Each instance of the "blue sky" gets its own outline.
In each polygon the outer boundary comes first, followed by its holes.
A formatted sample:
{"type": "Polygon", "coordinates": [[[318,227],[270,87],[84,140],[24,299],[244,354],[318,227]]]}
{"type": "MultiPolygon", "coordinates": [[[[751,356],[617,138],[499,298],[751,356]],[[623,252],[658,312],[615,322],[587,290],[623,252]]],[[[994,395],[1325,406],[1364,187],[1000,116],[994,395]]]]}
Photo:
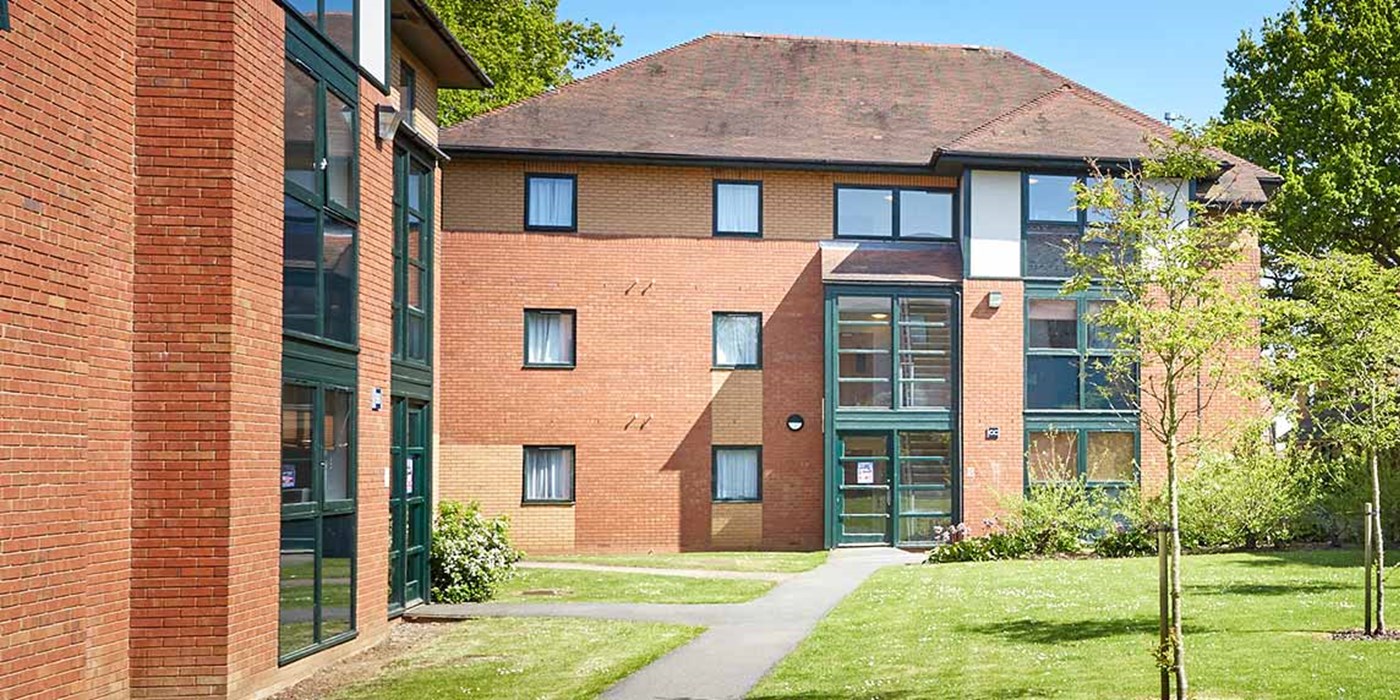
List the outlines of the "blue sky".
{"type": "Polygon", "coordinates": [[[1070,3],[1041,0],[868,0],[844,3],[834,0],[794,0],[649,2],[641,0],[561,0],[559,16],[615,24],[625,39],[614,63],[629,60],[713,31],[752,32],[832,37],[986,45],[1009,49],[1158,118],[1169,110],[1199,122],[1218,114],[1223,103],[1222,81],[1226,56],[1244,29],[1257,30],[1263,18],[1285,10],[1289,0],[1120,0],[1070,3]]]}

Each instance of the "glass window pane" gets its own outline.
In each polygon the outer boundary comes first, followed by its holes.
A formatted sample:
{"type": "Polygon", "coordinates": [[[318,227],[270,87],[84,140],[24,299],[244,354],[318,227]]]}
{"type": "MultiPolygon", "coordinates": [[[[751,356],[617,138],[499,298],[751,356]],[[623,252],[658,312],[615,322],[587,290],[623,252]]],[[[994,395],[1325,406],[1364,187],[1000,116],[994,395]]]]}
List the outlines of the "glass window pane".
{"type": "Polygon", "coordinates": [[[888,457],[888,441],[883,435],[842,435],[841,439],[843,456],[848,458],[861,457],[888,457]]]}
{"type": "Polygon", "coordinates": [[[1073,300],[1047,299],[1030,299],[1028,307],[1029,347],[1034,348],[1064,349],[1073,350],[1077,349],[1077,302],[1073,300]]]}
{"type": "Polygon", "coordinates": [[[839,379],[859,379],[888,381],[891,377],[891,359],[889,353],[872,354],[864,352],[855,352],[843,351],[838,353],[839,379]]]}
{"type": "Polygon", "coordinates": [[[714,482],[714,499],[719,501],[732,500],[757,500],[760,496],[761,469],[758,448],[724,448],[715,450],[714,482]]]}
{"type": "Polygon", "coordinates": [[[352,630],[351,610],[354,589],[352,583],[355,540],[355,515],[347,514],[323,518],[322,527],[321,604],[322,629],[320,642],[352,630]]]}
{"type": "Polygon", "coordinates": [[[951,517],[910,517],[902,518],[900,522],[902,542],[931,542],[935,540],[937,528],[941,527],[945,528],[951,526],[951,517]]]}
{"type": "Polygon", "coordinates": [[[890,237],[892,233],[894,192],[890,189],[838,188],[836,194],[837,226],[836,235],[890,237]]]}
{"type": "Polygon", "coordinates": [[[355,230],[349,223],[327,216],[325,220],[322,247],[322,269],[325,277],[324,332],[325,337],[344,342],[352,342],[354,338],[355,316],[355,277],[356,273],[355,230]]]}
{"type": "Polygon", "coordinates": [[[1136,367],[1132,369],[1129,376],[1111,377],[1111,358],[1106,356],[1090,356],[1085,359],[1085,407],[1092,409],[1130,409],[1133,404],[1132,400],[1135,389],[1136,367]]]}
{"type": "Polygon", "coordinates": [[[950,383],[942,380],[936,381],[907,381],[903,383],[901,391],[901,406],[907,408],[923,408],[946,409],[951,407],[952,397],[952,388],[950,383]]]}
{"type": "Polygon", "coordinates": [[[887,353],[891,346],[891,329],[887,323],[883,325],[859,325],[843,324],[838,327],[838,350],[881,350],[887,353]]]}
{"type": "Polygon", "coordinates": [[[425,188],[430,185],[431,179],[428,172],[415,161],[410,161],[407,186],[408,207],[416,212],[423,213],[425,204],[424,193],[425,188]]]}
{"type": "Polygon", "coordinates": [[[279,578],[279,655],[284,655],[312,645],[315,641],[315,572],[316,518],[297,520],[284,520],[281,524],[279,578]]]}
{"type": "Polygon", "coordinates": [[[1027,469],[1030,481],[1034,482],[1071,480],[1077,476],[1078,464],[1078,448],[1077,431],[1049,431],[1030,432],[1027,456],[1027,469]]]}
{"type": "Polygon", "coordinates": [[[1078,216],[1073,186],[1077,179],[1073,176],[1031,174],[1027,177],[1028,199],[1028,219],[1034,221],[1067,222],[1078,222],[1078,216]]]}
{"type": "Polygon", "coordinates": [[[410,314],[407,320],[407,334],[408,340],[407,357],[413,360],[426,361],[427,357],[426,321],[421,315],[410,314]]]}
{"type": "Polygon", "coordinates": [[[1079,357],[1030,356],[1027,360],[1027,378],[1026,399],[1027,407],[1031,409],[1079,409],[1079,357]]]}
{"type": "Polygon", "coordinates": [[[557,365],[568,365],[574,363],[574,313],[565,311],[528,311],[526,315],[526,364],[557,365]]]}
{"type": "Polygon", "coordinates": [[[760,232],[760,186],[756,184],[726,183],[717,183],[715,190],[715,221],[716,231],[722,233],[735,233],[756,234],[760,232]]]}
{"type": "Polygon", "coordinates": [[[281,503],[286,504],[310,503],[314,501],[313,482],[313,404],[315,391],[312,387],[285,383],[282,390],[281,445],[281,503]]]}
{"type": "Polygon", "coordinates": [[[1130,482],[1135,479],[1134,468],[1136,457],[1136,435],[1130,432],[1089,431],[1086,436],[1087,446],[1087,479],[1092,482],[1130,482]]]}
{"type": "Polygon", "coordinates": [[[755,314],[715,314],[713,330],[714,336],[714,362],[717,367],[757,367],[760,363],[760,346],[759,337],[762,318],[755,314]]]}
{"type": "Polygon", "coordinates": [[[400,106],[404,112],[404,123],[411,127],[413,126],[414,112],[416,108],[416,72],[405,62],[401,62],[400,67],[401,82],[400,97],[400,106]]]}
{"type": "Polygon", "coordinates": [[[888,322],[890,318],[891,302],[890,297],[858,296],[844,296],[838,298],[837,303],[838,322],[888,322]]]}
{"type": "Polygon", "coordinates": [[[1114,302],[1099,300],[1088,302],[1088,312],[1085,320],[1087,325],[1087,344],[1090,349],[1112,349],[1117,347],[1117,341],[1118,329],[1096,322],[1097,316],[1104,308],[1110,306],[1114,302]]]}
{"type": "Polygon", "coordinates": [[[889,493],[887,489],[848,489],[843,492],[843,515],[883,515],[888,513],[889,509],[888,499],[889,493]]]}
{"type": "Polygon", "coordinates": [[[899,194],[899,236],[911,238],[931,238],[952,239],[952,214],[953,198],[950,192],[930,192],[915,190],[901,190],[899,194]]]}
{"type": "Polygon", "coordinates": [[[934,325],[948,326],[950,321],[951,301],[947,299],[927,298],[901,298],[899,301],[901,322],[907,324],[934,325]]]}
{"type": "Polygon", "coordinates": [[[423,220],[415,214],[409,214],[407,218],[407,230],[406,234],[407,254],[408,259],[415,261],[422,261],[423,257],[423,220]]]}
{"type": "MultiPolygon", "coordinates": [[[[1110,223],[1114,218],[1113,211],[1094,208],[1089,208],[1086,212],[1086,220],[1090,223],[1110,223]]],[[[1114,179],[1114,184],[1123,202],[1132,202],[1135,198],[1134,184],[1130,181],[1122,179],[1114,179]]],[[[1092,187],[1099,185],[1102,181],[1096,178],[1089,178],[1085,181],[1087,186],[1092,187]]]]}
{"type": "Polygon", "coordinates": [[[288,2],[294,10],[309,20],[312,26],[318,26],[318,13],[319,0],[288,0],[288,2]]]}
{"type": "Polygon", "coordinates": [[[326,118],[327,200],[348,208],[353,208],[356,187],[354,161],[356,151],[355,136],[355,108],[332,91],[327,91],[327,113],[326,118]]]}
{"type": "Polygon", "coordinates": [[[284,216],[283,311],[284,329],[314,334],[318,332],[317,323],[317,281],[318,235],[317,212],[294,198],[286,197],[284,201],[284,216]]]}
{"type": "Polygon", "coordinates": [[[525,484],[524,501],[573,501],[573,449],[553,447],[526,447],[525,452],[525,484]]]}
{"type": "Polygon", "coordinates": [[[870,382],[844,382],[839,385],[838,395],[839,407],[882,407],[889,408],[892,404],[892,394],[891,385],[889,379],[870,382]]]}
{"type": "Polygon", "coordinates": [[[327,389],[324,396],[324,425],[322,433],[324,473],[323,477],[324,501],[348,500],[352,498],[350,472],[353,465],[351,459],[351,413],[353,404],[350,393],[342,390],[327,389]]]}
{"type": "Polygon", "coordinates": [[[1055,278],[1069,278],[1076,272],[1065,260],[1066,251],[1080,239],[1080,233],[1075,225],[1031,223],[1027,225],[1026,240],[1026,272],[1028,277],[1055,278]]]}
{"type": "Polygon", "coordinates": [[[945,431],[901,431],[899,435],[899,446],[901,459],[900,472],[900,483],[906,485],[951,486],[951,470],[952,450],[950,433],[945,431]]]}
{"type": "Polygon", "coordinates": [[[843,534],[850,535],[885,535],[888,529],[889,519],[883,516],[875,517],[865,516],[867,517],[846,517],[842,519],[842,526],[843,534]]]}
{"type": "Polygon", "coordinates": [[[900,491],[899,504],[900,513],[952,513],[952,491],[948,489],[905,489],[900,491]]]}
{"type": "Polygon", "coordinates": [[[527,205],[527,225],[533,227],[556,228],[572,228],[574,224],[574,180],[570,178],[546,177],[529,177],[527,181],[528,192],[527,205]]]}
{"type": "Polygon", "coordinates": [[[323,30],[332,43],[342,50],[349,57],[356,58],[354,41],[355,33],[354,0],[324,0],[323,30]]]}
{"type": "MultiPolygon", "coordinates": [[[[316,91],[318,86],[314,79],[290,60],[286,60],[284,66],[284,171],[286,180],[312,192],[317,191],[315,180],[316,91]]],[[[312,11],[314,16],[314,1],[312,11]]]]}
{"type": "Polygon", "coordinates": [[[408,265],[407,296],[408,305],[412,308],[421,310],[423,307],[423,277],[422,270],[413,264],[408,265]]]}
{"type": "Polygon", "coordinates": [[[952,398],[951,325],[948,320],[952,302],[945,299],[900,299],[900,352],[901,406],[924,408],[949,408],[952,398]]]}

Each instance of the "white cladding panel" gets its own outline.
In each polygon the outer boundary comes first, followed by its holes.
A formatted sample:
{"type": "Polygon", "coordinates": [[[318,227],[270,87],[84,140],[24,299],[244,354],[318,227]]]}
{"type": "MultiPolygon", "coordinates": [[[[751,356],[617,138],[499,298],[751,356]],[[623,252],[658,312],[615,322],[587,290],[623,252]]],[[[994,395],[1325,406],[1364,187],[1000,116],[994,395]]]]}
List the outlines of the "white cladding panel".
{"type": "Polygon", "coordinates": [[[1016,278],[1021,276],[1021,215],[1021,172],[973,170],[968,173],[967,185],[970,189],[969,273],[973,277],[1016,278]]]}
{"type": "Polygon", "coordinates": [[[361,0],[358,12],[358,45],[359,63],[362,68],[382,84],[388,85],[388,36],[389,4],[388,0],[361,0]]]}
{"type": "Polygon", "coordinates": [[[1154,191],[1171,203],[1172,221],[1174,229],[1185,225],[1189,222],[1189,210],[1190,188],[1189,183],[1178,180],[1154,179],[1144,180],[1144,185],[1154,191]]]}

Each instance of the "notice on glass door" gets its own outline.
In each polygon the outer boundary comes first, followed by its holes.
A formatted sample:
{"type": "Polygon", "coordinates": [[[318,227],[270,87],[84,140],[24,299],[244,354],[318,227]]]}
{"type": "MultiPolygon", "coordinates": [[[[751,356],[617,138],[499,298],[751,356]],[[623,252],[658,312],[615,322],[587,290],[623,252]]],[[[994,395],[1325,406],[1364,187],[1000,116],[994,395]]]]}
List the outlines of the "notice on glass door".
{"type": "Polygon", "coordinates": [[[874,484],[874,462],[866,462],[857,462],[857,484],[863,485],[874,484]]]}
{"type": "Polygon", "coordinates": [[[405,493],[411,495],[414,490],[414,471],[415,461],[413,457],[406,457],[405,493]]]}

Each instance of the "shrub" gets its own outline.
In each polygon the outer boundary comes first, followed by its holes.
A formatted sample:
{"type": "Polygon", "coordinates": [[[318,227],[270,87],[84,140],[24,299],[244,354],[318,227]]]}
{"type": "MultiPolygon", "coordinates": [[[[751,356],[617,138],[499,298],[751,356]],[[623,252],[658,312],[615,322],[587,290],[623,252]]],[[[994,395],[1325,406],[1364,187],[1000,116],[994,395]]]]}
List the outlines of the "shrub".
{"type": "Polygon", "coordinates": [[[431,587],[434,601],[444,603],[480,602],[491,599],[500,583],[508,578],[521,555],[508,541],[508,519],[504,517],[488,518],[482,515],[476,503],[464,504],[454,501],[444,501],[439,504],[431,545],[431,587]]]}
{"type": "Polygon", "coordinates": [[[1187,549],[1253,548],[1290,542],[1296,538],[1312,498],[1304,482],[1307,471],[1288,455],[1280,454],[1257,438],[1246,433],[1229,452],[1204,455],[1197,467],[1182,479],[1180,495],[1182,544],[1187,549]]]}
{"type": "Polygon", "coordinates": [[[1134,486],[1123,490],[1114,496],[1110,504],[1110,524],[1102,534],[1093,541],[1093,551],[1095,555],[1108,558],[1132,557],[1151,555],[1157,552],[1157,528],[1164,519],[1164,508],[1160,499],[1144,499],[1138,487],[1134,486]]]}
{"type": "Polygon", "coordinates": [[[1027,496],[1014,498],[1002,505],[1008,512],[1006,531],[1025,540],[1025,547],[1031,555],[1075,554],[1083,552],[1088,544],[1111,527],[1112,501],[1102,490],[1086,488],[1085,480],[1079,478],[1061,482],[1033,484],[1027,496]]]}
{"type": "MultiPolygon", "coordinates": [[[[935,546],[930,552],[926,562],[931,563],[970,562],[1023,558],[1029,555],[1028,541],[1024,538],[1004,530],[996,529],[981,537],[971,537],[968,529],[964,523],[951,528],[935,531],[935,546]]],[[[987,521],[988,527],[997,527],[995,521],[987,521]]]]}

